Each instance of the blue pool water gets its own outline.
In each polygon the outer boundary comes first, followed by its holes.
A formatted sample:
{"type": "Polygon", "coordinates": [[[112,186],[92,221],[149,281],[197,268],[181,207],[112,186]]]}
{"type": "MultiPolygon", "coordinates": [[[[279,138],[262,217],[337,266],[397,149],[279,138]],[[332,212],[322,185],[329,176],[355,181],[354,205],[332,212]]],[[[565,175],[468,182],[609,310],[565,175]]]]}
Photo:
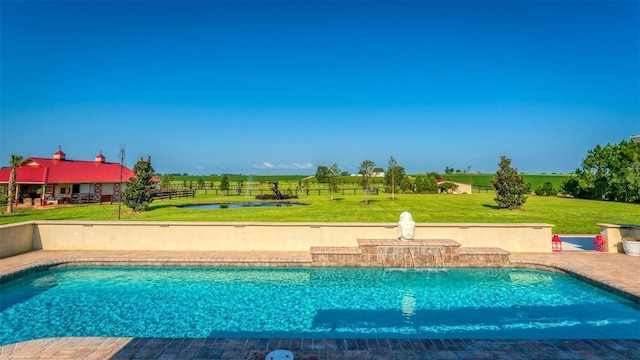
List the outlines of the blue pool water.
{"type": "Polygon", "coordinates": [[[0,345],[36,338],[70,336],[159,337],[264,337],[365,338],[370,337],[421,338],[640,338],[640,306],[570,277],[559,274],[525,269],[451,269],[436,271],[387,271],[377,268],[228,268],[82,267],[50,270],[29,275],[0,285],[0,345]]]}

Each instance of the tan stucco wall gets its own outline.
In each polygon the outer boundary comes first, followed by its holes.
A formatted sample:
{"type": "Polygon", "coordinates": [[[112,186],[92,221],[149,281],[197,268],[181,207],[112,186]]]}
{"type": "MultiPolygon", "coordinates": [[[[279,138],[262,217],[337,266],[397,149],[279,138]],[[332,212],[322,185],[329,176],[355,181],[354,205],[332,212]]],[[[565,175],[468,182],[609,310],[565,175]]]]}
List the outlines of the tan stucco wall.
{"type": "Polygon", "coordinates": [[[470,184],[463,183],[457,182],[453,182],[458,185],[458,188],[456,192],[458,194],[471,194],[472,192],[472,185],[470,184]]]}
{"type": "MultiPolygon", "coordinates": [[[[397,239],[397,223],[246,223],[182,222],[83,222],[61,221],[37,221],[33,223],[13,226],[35,226],[32,239],[34,249],[57,250],[159,250],[182,251],[307,251],[313,246],[357,246],[357,239],[397,239]]],[[[497,247],[513,252],[551,252],[551,224],[416,224],[415,239],[453,239],[465,247],[497,247]]],[[[5,245],[18,240],[4,226],[0,226],[0,234],[4,234],[0,246],[0,257],[4,254],[5,245]]],[[[20,242],[28,242],[22,234],[20,242]]]]}
{"type": "Polygon", "coordinates": [[[29,252],[33,250],[34,240],[34,233],[36,226],[33,222],[28,222],[26,223],[13,224],[0,226],[0,259],[3,258],[29,252]]]}
{"type": "Polygon", "coordinates": [[[451,239],[457,241],[464,247],[498,247],[511,252],[551,252],[552,225],[548,224],[506,224],[460,223],[427,223],[416,225],[416,238],[437,239],[451,239]]]}
{"type": "Polygon", "coordinates": [[[383,225],[360,226],[356,224],[333,226],[325,224],[291,223],[206,223],[163,222],[113,223],[106,222],[84,223],[48,223],[38,223],[38,230],[43,248],[51,250],[83,250],[88,248],[100,250],[123,250],[228,251],[308,251],[311,246],[357,246],[356,238],[381,237],[392,238],[397,236],[394,228],[387,228],[383,225]]]}
{"type": "Polygon", "coordinates": [[[600,227],[600,235],[602,235],[607,244],[607,248],[609,252],[618,252],[623,253],[624,251],[622,247],[622,238],[630,236],[636,238],[640,238],[640,225],[630,224],[598,224],[600,227]]]}

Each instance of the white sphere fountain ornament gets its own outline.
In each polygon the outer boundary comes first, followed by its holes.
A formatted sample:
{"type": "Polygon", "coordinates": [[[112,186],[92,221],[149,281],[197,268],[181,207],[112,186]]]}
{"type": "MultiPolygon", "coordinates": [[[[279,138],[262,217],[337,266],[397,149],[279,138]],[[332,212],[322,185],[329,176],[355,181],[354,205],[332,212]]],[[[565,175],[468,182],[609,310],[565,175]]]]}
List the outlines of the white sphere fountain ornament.
{"type": "Polygon", "coordinates": [[[405,211],[400,215],[400,220],[398,224],[398,240],[408,241],[413,240],[415,229],[415,223],[413,220],[412,216],[409,212],[405,211]]]}

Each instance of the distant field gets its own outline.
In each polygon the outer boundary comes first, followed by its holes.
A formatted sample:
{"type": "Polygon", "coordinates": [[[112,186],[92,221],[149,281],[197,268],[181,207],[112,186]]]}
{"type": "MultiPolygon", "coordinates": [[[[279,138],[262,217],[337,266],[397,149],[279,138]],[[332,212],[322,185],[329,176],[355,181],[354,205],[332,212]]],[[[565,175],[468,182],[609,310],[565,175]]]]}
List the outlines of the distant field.
{"type": "MultiPolygon", "coordinates": [[[[230,183],[235,183],[239,181],[248,182],[265,182],[269,181],[290,182],[296,182],[310,176],[308,175],[233,175],[228,175],[230,183]]],[[[188,175],[186,176],[173,176],[174,181],[177,182],[191,181],[196,182],[200,179],[207,181],[221,182],[223,175],[188,175]]]]}
{"type": "MultiPolygon", "coordinates": [[[[242,181],[243,185],[255,188],[262,186],[268,189],[268,181],[278,181],[281,189],[290,188],[295,189],[297,185],[304,186],[308,186],[311,188],[326,187],[326,185],[317,183],[315,177],[308,175],[229,175],[230,186],[234,188],[238,182],[242,181]]],[[[494,178],[494,174],[441,174],[442,179],[466,183],[470,183],[475,186],[479,186],[492,187],[492,182],[494,178]]],[[[562,186],[563,179],[570,175],[566,174],[524,174],[525,181],[531,184],[532,190],[546,182],[551,182],[557,190],[562,186]]],[[[206,188],[211,188],[211,181],[217,187],[222,179],[222,175],[213,176],[209,175],[196,176],[192,175],[188,176],[174,176],[174,184],[179,187],[186,186],[190,186],[195,187],[200,179],[204,180],[206,188]]],[[[341,177],[342,184],[347,187],[359,187],[359,177],[351,176],[341,177]]],[[[372,178],[373,187],[382,187],[384,183],[384,178],[372,178]]],[[[421,174],[411,174],[410,176],[423,175],[421,174]]]]}

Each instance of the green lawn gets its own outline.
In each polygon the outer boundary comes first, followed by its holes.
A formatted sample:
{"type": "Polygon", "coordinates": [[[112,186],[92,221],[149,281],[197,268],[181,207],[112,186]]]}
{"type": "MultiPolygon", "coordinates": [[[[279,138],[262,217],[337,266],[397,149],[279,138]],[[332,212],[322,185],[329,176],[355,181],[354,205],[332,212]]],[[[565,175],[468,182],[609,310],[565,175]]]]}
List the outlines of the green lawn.
{"type": "MultiPolygon", "coordinates": [[[[396,195],[396,201],[391,201],[390,194],[369,195],[370,205],[363,205],[364,195],[338,195],[333,203],[327,195],[303,195],[297,200],[311,205],[300,207],[251,208],[211,210],[198,210],[179,208],[174,205],[187,203],[250,201],[254,199],[244,196],[213,196],[199,193],[196,198],[154,201],[150,212],[132,213],[122,205],[121,220],[126,221],[208,221],[241,222],[251,221],[266,222],[397,222],[401,211],[410,211],[417,223],[462,223],[547,223],[555,225],[552,232],[562,234],[594,234],[599,232],[598,223],[640,224],[640,205],[553,197],[530,196],[522,210],[496,210],[493,193],[482,193],[466,195],[396,195]]],[[[44,209],[32,209],[18,208],[14,214],[0,216],[0,224],[4,224],[32,220],[118,220],[118,205],[76,205],[74,206],[44,209]]]]}

